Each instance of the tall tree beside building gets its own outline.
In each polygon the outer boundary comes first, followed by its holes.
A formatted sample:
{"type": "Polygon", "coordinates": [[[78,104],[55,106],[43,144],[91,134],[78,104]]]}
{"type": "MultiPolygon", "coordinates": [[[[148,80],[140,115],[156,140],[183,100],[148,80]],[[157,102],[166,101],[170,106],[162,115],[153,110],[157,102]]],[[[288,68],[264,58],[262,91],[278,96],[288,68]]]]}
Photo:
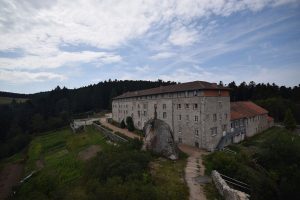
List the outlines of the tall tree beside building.
{"type": "Polygon", "coordinates": [[[296,122],[290,109],[288,109],[285,114],[284,124],[286,128],[290,130],[294,130],[296,127],[296,122]]]}
{"type": "Polygon", "coordinates": [[[134,131],[135,127],[134,129],[134,123],[132,117],[128,116],[126,119],[126,121],[127,127],[129,131],[134,131]]]}

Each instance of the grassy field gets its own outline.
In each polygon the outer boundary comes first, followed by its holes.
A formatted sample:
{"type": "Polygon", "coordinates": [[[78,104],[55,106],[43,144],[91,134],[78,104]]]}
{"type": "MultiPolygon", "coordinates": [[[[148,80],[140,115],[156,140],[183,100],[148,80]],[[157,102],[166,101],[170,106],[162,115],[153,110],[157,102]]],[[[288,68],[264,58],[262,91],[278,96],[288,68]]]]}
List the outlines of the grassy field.
{"type": "Polygon", "coordinates": [[[159,193],[162,194],[162,199],[182,199],[180,200],[188,199],[189,193],[188,188],[184,180],[184,169],[186,165],[186,156],[182,155],[180,159],[176,161],[172,161],[167,159],[160,158],[153,161],[151,165],[152,165],[152,175],[155,181],[155,183],[158,187],[159,193]]]}
{"type": "Polygon", "coordinates": [[[68,128],[53,132],[46,133],[45,135],[36,137],[30,144],[28,151],[28,158],[25,167],[25,174],[28,174],[34,170],[38,172],[27,182],[22,185],[18,193],[17,198],[22,199],[25,197],[29,199],[33,199],[38,196],[43,200],[44,195],[52,191],[58,191],[68,190],[69,186],[78,180],[82,175],[85,162],[78,159],[78,153],[92,145],[100,145],[101,149],[108,148],[108,145],[101,134],[91,127],[88,127],[85,133],[73,134],[68,128]],[[40,191],[40,193],[34,192],[36,191],[40,191]],[[45,184],[50,186],[45,187],[45,184]],[[48,188],[47,192],[44,190],[48,188]]]}
{"type": "Polygon", "coordinates": [[[21,103],[19,102],[24,102],[29,99],[22,98],[18,98],[4,97],[0,97],[0,104],[10,104],[14,98],[16,101],[16,102],[21,103]]]}
{"type": "MultiPolygon", "coordinates": [[[[25,165],[25,175],[30,174],[33,170],[38,172],[18,188],[15,199],[85,199],[96,198],[97,190],[102,189],[105,195],[109,191],[118,190],[122,200],[124,195],[129,194],[135,196],[135,193],[144,196],[141,191],[150,192],[148,198],[152,195],[157,199],[188,199],[188,189],[184,181],[184,168],[186,164],[186,158],[183,154],[178,161],[172,161],[154,156],[150,156],[151,161],[145,172],[140,176],[129,170],[139,165],[147,154],[131,147],[125,147],[121,145],[114,145],[106,141],[101,133],[89,126],[84,133],[74,134],[67,128],[57,131],[45,133],[44,135],[35,137],[30,143],[27,154],[27,159],[25,165]],[[133,173],[121,183],[110,183],[116,178],[117,174],[111,180],[106,183],[101,181],[97,177],[95,170],[102,167],[104,163],[100,162],[91,168],[91,164],[95,162],[100,155],[96,158],[91,160],[85,161],[79,159],[79,154],[96,145],[100,147],[102,155],[105,154],[105,159],[113,159],[104,165],[107,167],[113,165],[107,169],[107,173],[113,173],[120,172],[133,173]],[[112,156],[121,155],[120,148],[124,148],[126,159],[120,162],[112,156]],[[92,190],[95,186],[96,191],[92,190]],[[135,187],[140,189],[136,191],[135,187]]],[[[16,160],[21,156],[17,154],[16,156],[10,158],[10,160],[16,160]]]]}

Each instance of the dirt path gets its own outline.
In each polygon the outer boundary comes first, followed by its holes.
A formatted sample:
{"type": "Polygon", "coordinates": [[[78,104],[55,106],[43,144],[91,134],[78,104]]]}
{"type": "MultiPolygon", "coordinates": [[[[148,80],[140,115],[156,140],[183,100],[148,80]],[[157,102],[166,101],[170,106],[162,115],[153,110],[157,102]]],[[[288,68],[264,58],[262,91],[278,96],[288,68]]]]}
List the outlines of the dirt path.
{"type": "Polygon", "coordinates": [[[0,199],[5,199],[8,197],[12,190],[12,187],[18,184],[23,172],[24,165],[20,163],[10,163],[5,165],[0,173],[0,199]]]}
{"type": "Polygon", "coordinates": [[[115,132],[119,132],[127,136],[127,137],[134,138],[132,139],[136,138],[141,139],[141,136],[138,135],[134,133],[129,131],[126,129],[122,129],[111,124],[107,122],[105,117],[104,117],[100,118],[101,125],[102,124],[107,127],[111,129],[115,132]]]}
{"type": "Polygon", "coordinates": [[[185,179],[189,188],[189,192],[190,194],[189,199],[192,200],[206,200],[206,197],[204,192],[203,185],[198,181],[200,177],[201,178],[207,179],[204,175],[205,167],[202,162],[202,155],[204,155],[208,153],[204,151],[190,146],[180,144],[179,147],[182,151],[189,155],[189,156],[187,160],[187,164],[185,170],[185,179]]]}

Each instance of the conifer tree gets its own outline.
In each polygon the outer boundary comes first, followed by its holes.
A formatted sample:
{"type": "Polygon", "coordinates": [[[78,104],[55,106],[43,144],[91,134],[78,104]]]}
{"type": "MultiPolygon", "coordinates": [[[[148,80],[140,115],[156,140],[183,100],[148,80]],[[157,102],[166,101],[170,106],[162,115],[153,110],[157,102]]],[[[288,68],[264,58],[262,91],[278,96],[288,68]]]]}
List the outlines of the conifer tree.
{"type": "Polygon", "coordinates": [[[296,127],[296,122],[290,109],[288,109],[285,114],[284,123],[285,127],[289,130],[294,130],[296,127]]]}

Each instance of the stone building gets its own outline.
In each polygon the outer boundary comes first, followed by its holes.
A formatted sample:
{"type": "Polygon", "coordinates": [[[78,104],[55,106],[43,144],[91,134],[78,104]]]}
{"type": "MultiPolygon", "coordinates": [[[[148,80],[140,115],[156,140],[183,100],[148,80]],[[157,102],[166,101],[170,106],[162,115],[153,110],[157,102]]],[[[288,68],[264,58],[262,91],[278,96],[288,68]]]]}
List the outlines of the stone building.
{"type": "Polygon", "coordinates": [[[269,119],[268,112],[268,111],[250,101],[242,101],[238,102],[231,102],[231,128],[238,129],[236,128],[240,129],[242,134],[245,134],[246,137],[250,137],[269,128],[268,117],[269,119]]]}
{"type": "Polygon", "coordinates": [[[226,132],[230,130],[230,102],[229,89],[225,87],[217,85],[218,84],[199,81],[191,82],[167,86],[132,92],[125,93],[114,98],[112,104],[112,108],[113,120],[120,122],[128,116],[132,117],[135,125],[138,129],[142,129],[147,121],[154,117],[154,107],[157,106],[157,118],[162,120],[169,124],[173,132],[175,141],[179,143],[182,143],[210,150],[214,150],[223,134],[223,132],[226,132]]]}
{"type": "Polygon", "coordinates": [[[250,137],[268,128],[272,122],[268,116],[268,112],[264,109],[249,101],[243,102],[234,102],[230,103],[230,97],[229,93],[230,89],[216,84],[202,81],[194,81],[185,83],[125,93],[114,98],[112,104],[112,116],[114,121],[120,122],[126,119],[127,116],[131,116],[134,122],[135,127],[142,130],[147,121],[154,118],[154,108],[157,107],[157,118],[163,120],[170,126],[173,133],[175,142],[182,143],[211,151],[217,148],[222,148],[231,143],[235,143],[244,140],[245,137],[250,137]]]}

